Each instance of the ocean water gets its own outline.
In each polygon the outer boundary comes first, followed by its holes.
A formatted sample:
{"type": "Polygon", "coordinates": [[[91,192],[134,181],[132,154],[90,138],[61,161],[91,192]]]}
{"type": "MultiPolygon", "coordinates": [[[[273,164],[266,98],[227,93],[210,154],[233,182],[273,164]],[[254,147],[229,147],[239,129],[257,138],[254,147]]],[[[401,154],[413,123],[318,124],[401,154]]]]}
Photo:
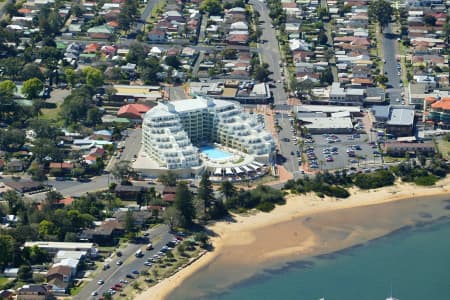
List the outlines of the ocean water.
{"type": "Polygon", "coordinates": [[[291,263],[279,269],[268,270],[226,290],[214,295],[210,294],[202,299],[229,300],[295,299],[306,300],[316,300],[323,297],[327,300],[383,300],[390,295],[392,289],[393,296],[401,300],[450,299],[450,222],[447,218],[434,223],[411,227],[406,227],[389,235],[343,251],[306,260],[291,263]]]}

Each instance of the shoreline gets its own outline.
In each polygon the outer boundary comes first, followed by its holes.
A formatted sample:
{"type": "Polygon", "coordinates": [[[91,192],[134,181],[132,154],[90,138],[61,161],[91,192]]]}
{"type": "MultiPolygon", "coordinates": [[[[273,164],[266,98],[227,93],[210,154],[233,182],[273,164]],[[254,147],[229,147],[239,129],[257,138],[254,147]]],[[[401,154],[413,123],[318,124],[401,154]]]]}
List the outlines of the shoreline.
{"type": "MultiPolygon", "coordinates": [[[[206,268],[220,256],[225,248],[236,247],[244,247],[254,242],[257,237],[257,232],[263,230],[268,231],[281,224],[303,219],[307,219],[318,214],[335,212],[341,210],[351,210],[356,208],[381,205],[394,202],[413,199],[447,195],[450,189],[450,177],[441,180],[431,187],[424,187],[406,183],[397,184],[393,186],[385,187],[372,190],[361,190],[354,188],[350,189],[351,197],[344,199],[339,199],[327,197],[319,198],[315,194],[299,195],[287,195],[286,205],[278,206],[272,211],[268,213],[259,212],[250,216],[233,215],[234,222],[221,221],[207,227],[217,235],[210,238],[215,250],[205,254],[192,264],[168,278],[164,279],[154,286],[137,295],[135,300],[154,299],[165,299],[178,287],[194,274],[206,268]]],[[[267,250],[251,258],[260,263],[308,254],[312,256],[322,254],[317,252],[321,241],[311,228],[303,227],[299,238],[294,244],[267,250]]],[[[333,252],[352,246],[353,245],[337,245],[333,252]]],[[[355,237],[349,237],[350,241],[364,234],[363,230],[359,233],[356,229],[355,237]]],[[[377,238],[390,233],[389,232],[379,232],[373,233],[377,238]]]]}

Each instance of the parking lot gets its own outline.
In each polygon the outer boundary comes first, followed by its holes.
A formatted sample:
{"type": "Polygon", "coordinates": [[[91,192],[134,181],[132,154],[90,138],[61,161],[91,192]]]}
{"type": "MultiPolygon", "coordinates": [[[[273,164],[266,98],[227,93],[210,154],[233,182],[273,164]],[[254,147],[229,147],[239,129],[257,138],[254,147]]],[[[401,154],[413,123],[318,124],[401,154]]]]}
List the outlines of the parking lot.
{"type": "Polygon", "coordinates": [[[303,148],[304,158],[307,158],[309,167],[312,170],[317,169],[328,170],[348,168],[348,167],[363,168],[381,164],[381,156],[378,147],[374,144],[370,143],[369,137],[365,134],[357,133],[352,134],[333,134],[311,135],[312,139],[306,139],[303,148]]]}

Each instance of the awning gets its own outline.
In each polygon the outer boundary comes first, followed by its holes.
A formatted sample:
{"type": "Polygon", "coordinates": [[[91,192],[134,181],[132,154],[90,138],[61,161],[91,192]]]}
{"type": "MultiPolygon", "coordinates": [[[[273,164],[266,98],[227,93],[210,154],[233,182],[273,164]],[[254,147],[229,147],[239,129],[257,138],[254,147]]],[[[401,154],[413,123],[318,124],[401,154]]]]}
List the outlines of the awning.
{"type": "Polygon", "coordinates": [[[215,169],[215,170],[213,174],[216,175],[222,175],[222,168],[219,168],[215,169]]]}
{"type": "Polygon", "coordinates": [[[225,170],[225,174],[228,175],[233,175],[233,173],[231,169],[232,168],[226,168],[225,170]]]}
{"type": "Polygon", "coordinates": [[[247,166],[242,166],[242,167],[245,171],[246,172],[251,172],[254,171],[247,166]]]}
{"type": "Polygon", "coordinates": [[[241,169],[242,168],[236,167],[234,168],[234,169],[237,174],[241,174],[245,172],[241,169]]]}

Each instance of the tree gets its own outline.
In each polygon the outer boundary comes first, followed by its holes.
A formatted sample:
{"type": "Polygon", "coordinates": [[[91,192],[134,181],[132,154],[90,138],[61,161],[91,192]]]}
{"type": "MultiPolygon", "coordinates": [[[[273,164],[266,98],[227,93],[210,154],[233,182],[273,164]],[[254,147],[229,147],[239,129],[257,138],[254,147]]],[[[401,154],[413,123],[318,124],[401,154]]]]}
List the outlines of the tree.
{"type": "Polygon", "coordinates": [[[92,67],[88,66],[82,70],[86,80],[86,84],[93,87],[98,87],[103,85],[104,81],[103,73],[99,69],[92,67]]]}
{"type": "Polygon", "coordinates": [[[3,268],[7,266],[8,264],[12,262],[12,260],[14,249],[14,245],[15,241],[13,237],[10,235],[1,234],[3,235],[0,235],[0,250],[1,248],[0,255],[0,266],[3,268]]]}
{"type": "Polygon", "coordinates": [[[0,101],[1,101],[5,98],[11,98],[13,97],[15,92],[17,89],[16,85],[13,81],[9,80],[5,80],[0,82],[0,101]]]}
{"type": "Polygon", "coordinates": [[[235,49],[228,48],[224,50],[223,51],[223,57],[226,59],[236,59],[237,57],[237,50],[235,49]]]}
{"type": "Polygon", "coordinates": [[[163,213],[163,217],[164,223],[168,225],[169,226],[171,231],[176,227],[181,225],[182,223],[182,218],[181,214],[179,210],[173,206],[166,208],[163,213]]]}
{"type": "Polygon", "coordinates": [[[379,23],[380,29],[382,33],[385,26],[386,27],[391,21],[392,16],[393,12],[393,9],[390,3],[384,0],[374,0],[376,1],[371,1],[369,7],[368,11],[369,17],[372,21],[375,21],[379,23]]]}
{"type": "Polygon", "coordinates": [[[205,0],[204,2],[203,0],[200,6],[200,10],[203,12],[206,12],[210,15],[218,15],[222,13],[222,6],[220,1],[216,0],[205,0]]]}
{"type": "Polygon", "coordinates": [[[265,62],[265,64],[256,66],[254,70],[253,71],[255,79],[259,81],[267,81],[270,74],[270,71],[268,70],[268,66],[265,62]]]}
{"type": "Polygon", "coordinates": [[[205,218],[209,218],[208,213],[208,211],[211,206],[215,200],[214,193],[214,191],[212,187],[212,182],[210,181],[209,174],[208,172],[204,172],[201,179],[198,190],[197,198],[200,202],[203,209],[202,213],[205,218]]]}
{"type": "Polygon", "coordinates": [[[44,220],[39,223],[39,227],[38,232],[39,230],[39,235],[44,238],[49,236],[52,235],[57,235],[59,230],[59,229],[53,222],[46,220],[44,220]]]}
{"type": "Polygon", "coordinates": [[[17,274],[18,279],[26,282],[31,280],[32,278],[33,273],[30,265],[26,264],[19,266],[19,268],[17,274]]]}
{"type": "Polygon", "coordinates": [[[223,181],[220,186],[219,190],[223,195],[224,196],[226,201],[231,198],[235,196],[236,196],[236,189],[232,182],[228,181],[223,181]]]}
{"type": "Polygon", "coordinates": [[[177,57],[175,56],[167,56],[165,59],[165,63],[169,66],[174,67],[172,68],[178,69],[180,67],[181,63],[177,57]]]}
{"type": "Polygon", "coordinates": [[[0,130],[0,149],[6,151],[10,152],[18,150],[23,146],[26,140],[25,132],[23,130],[19,129],[6,129],[4,130],[0,130]]]}
{"type": "Polygon", "coordinates": [[[437,18],[432,15],[425,15],[423,18],[424,23],[428,26],[435,26],[436,24],[437,18]]]}
{"type": "Polygon", "coordinates": [[[42,91],[44,86],[42,82],[42,81],[37,78],[33,78],[26,80],[23,84],[21,92],[29,99],[32,99],[37,98],[42,91]]]}
{"type": "Polygon", "coordinates": [[[174,206],[180,211],[182,218],[182,227],[189,227],[192,225],[194,216],[195,216],[195,211],[192,200],[192,194],[189,190],[186,184],[182,182],[178,183],[175,195],[174,206]]]}
{"type": "MultiPolygon", "coordinates": [[[[41,71],[38,65],[34,63],[27,63],[23,68],[21,72],[21,79],[25,81],[34,78],[38,78],[41,82],[45,80],[44,76],[41,71]]],[[[46,47],[49,48],[51,47],[46,47]]]]}
{"type": "Polygon", "coordinates": [[[135,220],[132,211],[127,211],[125,217],[125,222],[124,220],[125,225],[124,225],[126,233],[133,233],[136,231],[135,222],[135,220]]]}
{"type": "Polygon", "coordinates": [[[331,69],[332,68],[326,68],[322,73],[321,71],[320,77],[319,79],[322,84],[328,84],[328,85],[332,83],[333,81],[333,75],[331,69]]]}
{"type": "Polygon", "coordinates": [[[130,45],[129,51],[126,56],[126,58],[127,62],[137,64],[142,66],[144,62],[146,57],[147,57],[148,49],[144,44],[135,42],[130,45]]]}
{"type": "Polygon", "coordinates": [[[177,175],[172,172],[168,171],[168,172],[159,176],[158,179],[163,185],[168,186],[174,187],[177,183],[177,175]]]}
{"type": "Polygon", "coordinates": [[[111,170],[111,174],[116,178],[122,181],[128,179],[134,172],[134,171],[131,166],[131,162],[126,160],[122,160],[114,165],[113,169],[111,170]]]}

